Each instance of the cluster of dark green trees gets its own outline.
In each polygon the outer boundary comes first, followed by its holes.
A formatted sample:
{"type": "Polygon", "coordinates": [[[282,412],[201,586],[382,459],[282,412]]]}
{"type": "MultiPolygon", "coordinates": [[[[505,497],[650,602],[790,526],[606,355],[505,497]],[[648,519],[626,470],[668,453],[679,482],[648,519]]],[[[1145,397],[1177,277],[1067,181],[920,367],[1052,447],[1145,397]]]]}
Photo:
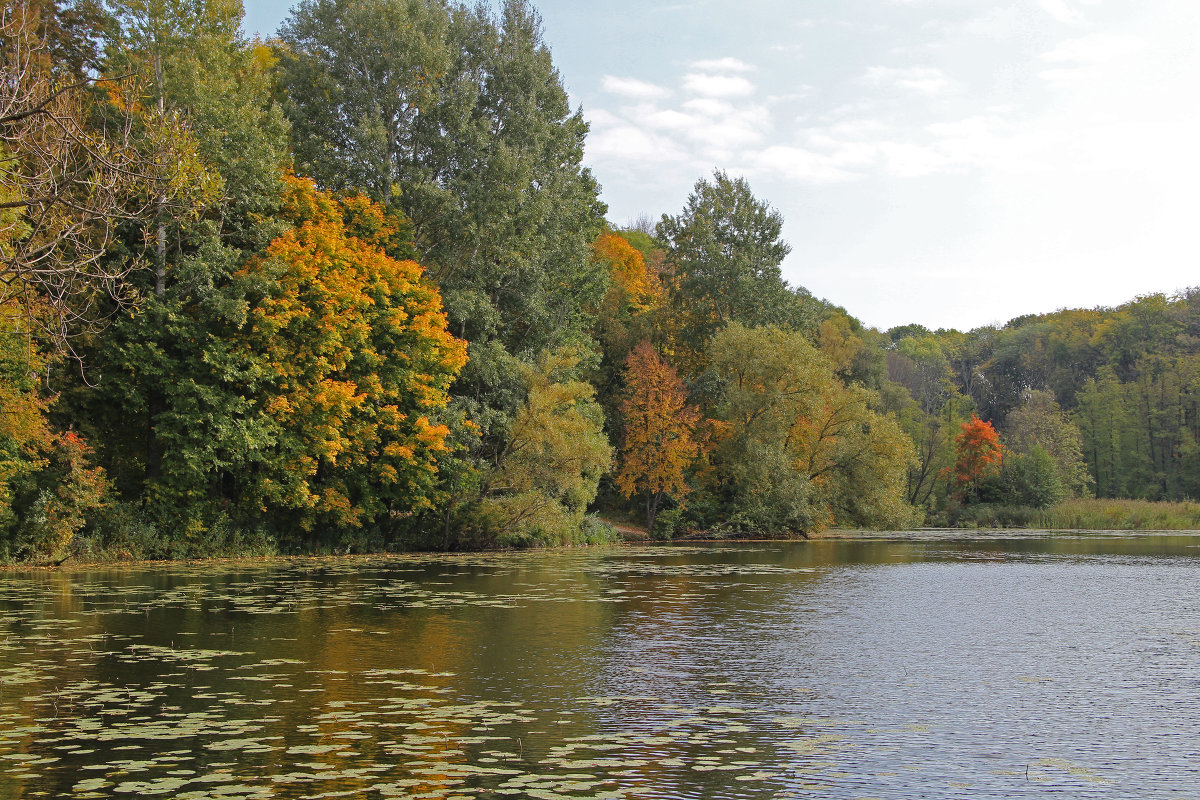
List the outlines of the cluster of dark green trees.
{"type": "Polygon", "coordinates": [[[507,0],[498,12],[437,0],[306,0],[268,44],[243,38],[238,0],[19,0],[4,5],[0,127],[0,546],[7,558],[59,559],[83,551],[159,556],[226,552],[475,547],[594,541],[612,533],[588,511],[639,514],[663,537],[686,531],[801,534],[832,524],[898,528],[976,501],[1041,505],[1075,493],[1172,498],[1196,493],[1196,296],[1142,299],[1122,309],[1058,314],[964,334],[911,327],[880,333],[781,279],[781,218],[742,181],[719,172],[698,182],[682,211],[642,230],[612,230],[582,156],[587,127],[568,99],[526,0],[507,0]],[[993,473],[962,476],[963,428],[973,414],[996,422],[1008,447],[993,473]]]}

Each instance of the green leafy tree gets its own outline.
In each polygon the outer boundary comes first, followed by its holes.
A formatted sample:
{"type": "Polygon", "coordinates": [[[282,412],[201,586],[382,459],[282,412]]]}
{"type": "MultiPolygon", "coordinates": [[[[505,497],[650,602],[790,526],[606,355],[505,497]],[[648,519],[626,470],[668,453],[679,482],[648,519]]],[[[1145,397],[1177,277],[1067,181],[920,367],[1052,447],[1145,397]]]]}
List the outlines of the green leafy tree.
{"type": "MultiPolygon", "coordinates": [[[[133,272],[130,282],[143,299],[81,350],[87,381],[73,385],[68,403],[125,501],[143,508],[162,529],[181,532],[182,550],[203,550],[207,532],[236,513],[243,486],[236,478],[249,475],[273,443],[271,424],[254,405],[256,367],[237,342],[248,317],[244,285],[235,277],[250,252],[261,249],[289,225],[279,212],[288,153],[286,122],[273,98],[265,52],[240,38],[241,4],[216,0],[133,0],[112,5],[119,24],[108,44],[108,70],[115,73],[135,72],[139,79],[120,99],[150,117],[172,121],[180,140],[154,153],[169,160],[187,143],[181,189],[169,198],[155,186],[148,197],[156,213],[140,224],[125,226],[122,240],[107,257],[123,264],[138,255],[143,242],[151,242],[153,269],[133,272]]],[[[163,138],[147,125],[140,140],[150,146],[163,138]]]]}
{"type": "Polygon", "coordinates": [[[909,471],[906,496],[911,504],[926,508],[936,507],[948,493],[948,483],[939,478],[950,473],[955,460],[954,438],[971,409],[971,402],[959,392],[943,345],[930,333],[918,331],[902,337],[885,355],[888,386],[884,393],[884,398],[892,398],[887,407],[913,441],[917,460],[909,471]]]}
{"type": "Polygon", "coordinates": [[[754,196],[747,182],[717,170],[711,180],[698,180],[681,214],[674,216],[663,215],[655,234],[666,246],[669,295],[673,312],[673,332],[681,358],[698,363],[709,339],[724,326],[735,321],[751,327],[770,324],[796,328],[807,322],[801,302],[782,279],[780,265],[792,248],[781,239],[782,215],[754,196]]]}
{"type": "Polygon", "coordinates": [[[1062,411],[1053,395],[1046,391],[1033,391],[1023,405],[1009,414],[1006,427],[1009,449],[1019,456],[1032,455],[1036,449],[1042,451],[1037,457],[1040,463],[1047,456],[1053,464],[1054,482],[1063,496],[1081,497],[1090,494],[1091,479],[1082,452],[1082,439],[1079,429],[1062,411]]]}
{"type": "Polygon", "coordinates": [[[466,113],[477,89],[468,82],[460,87],[466,95],[454,92],[456,84],[468,79],[471,62],[459,63],[450,35],[453,15],[445,3],[417,0],[350,2],[345,0],[308,0],[297,5],[280,31],[279,69],[295,136],[297,169],[333,189],[362,191],[388,207],[397,199],[404,185],[433,179],[436,168],[426,160],[436,104],[447,103],[466,113]]]}
{"type": "Polygon", "coordinates": [[[520,367],[527,396],[512,420],[505,447],[485,474],[481,499],[469,506],[462,524],[478,543],[516,545],[572,543],[578,535],[587,506],[595,498],[600,478],[612,464],[612,449],[603,431],[603,413],[593,399],[594,388],[573,377],[579,365],[579,354],[569,350],[542,353],[534,365],[520,367]]]}
{"type": "Polygon", "coordinates": [[[714,411],[724,430],[713,458],[716,482],[733,510],[732,521],[737,525],[769,532],[811,532],[835,523],[879,527],[903,527],[914,523],[917,516],[905,500],[905,478],[912,456],[911,443],[894,421],[871,410],[872,394],[861,386],[845,386],[834,375],[832,365],[802,334],[771,327],[750,329],[734,321],[714,337],[708,355],[710,367],[705,381],[716,386],[714,411]]]}
{"type": "Polygon", "coordinates": [[[1070,495],[1061,482],[1058,466],[1053,456],[1044,448],[1036,444],[1021,452],[1012,454],[1005,459],[1000,471],[994,480],[994,500],[1007,504],[1043,508],[1051,506],[1070,495]]]}
{"type": "Polygon", "coordinates": [[[586,327],[583,308],[594,307],[606,288],[606,272],[591,258],[591,242],[601,229],[603,210],[596,183],[581,165],[586,124],[580,112],[573,112],[542,35],[539,18],[524,0],[506,0],[497,16],[429,0],[350,2],[343,0],[311,0],[298,6],[282,30],[281,68],[297,145],[299,167],[324,187],[358,189],[388,206],[398,204],[413,222],[418,249],[444,294],[454,332],[473,343],[499,338],[509,352],[526,355],[564,343],[586,327]]]}
{"type": "MultiPolygon", "coordinates": [[[[175,250],[193,248],[202,236],[218,236],[223,243],[234,247],[262,247],[276,230],[259,228],[276,212],[281,192],[280,177],[289,161],[288,126],[281,107],[273,98],[273,56],[265,46],[244,40],[240,32],[243,10],[240,0],[115,0],[111,5],[120,26],[109,46],[109,71],[133,71],[142,76],[143,96],[137,99],[146,106],[157,108],[159,114],[178,118],[196,143],[196,157],[219,181],[210,190],[218,196],[207,200],[204,220],[190,227],[171,228],[167,233],[179,238],[175,250]]],[[[186,212],[174,215],[186,221],[186,212]]]]}

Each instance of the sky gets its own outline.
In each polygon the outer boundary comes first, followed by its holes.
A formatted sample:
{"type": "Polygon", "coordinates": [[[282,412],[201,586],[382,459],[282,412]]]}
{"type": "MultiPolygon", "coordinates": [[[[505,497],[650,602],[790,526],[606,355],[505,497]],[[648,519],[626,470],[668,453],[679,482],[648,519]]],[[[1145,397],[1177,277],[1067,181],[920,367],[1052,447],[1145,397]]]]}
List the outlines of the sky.
{"type": "MultiPolygon", "coordinates": [[[[585,160],[599,181],[614,224],[680,213],[695,183],[718,169],[747,179],[757,197],[780,211],[791,250],[783,276],[880,330],[907,323],[964,330],[1056,309],[1118,305],[1141,295],[1200,286],[1200,3],[1188,0],[534,0],[563,82],[591,125],[585,160]]],[[[246,32],[269,36],[289,12],[288,0],[246,0],[246,32]]]]}

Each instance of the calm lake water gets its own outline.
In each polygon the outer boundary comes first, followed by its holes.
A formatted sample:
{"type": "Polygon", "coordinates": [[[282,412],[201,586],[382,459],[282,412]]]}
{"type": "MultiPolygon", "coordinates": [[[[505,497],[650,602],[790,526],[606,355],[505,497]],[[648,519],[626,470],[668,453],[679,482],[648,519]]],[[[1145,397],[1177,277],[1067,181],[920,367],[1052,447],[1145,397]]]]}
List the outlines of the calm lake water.
{"type": "Polygon", "coordinates": [[[1200,536],[1073,537],[957,541],[831,541],[452,556],[418,556],[0,574],[0,798],[64,797],[283,798],[775,798],[1200,798],[1200,536]]]}

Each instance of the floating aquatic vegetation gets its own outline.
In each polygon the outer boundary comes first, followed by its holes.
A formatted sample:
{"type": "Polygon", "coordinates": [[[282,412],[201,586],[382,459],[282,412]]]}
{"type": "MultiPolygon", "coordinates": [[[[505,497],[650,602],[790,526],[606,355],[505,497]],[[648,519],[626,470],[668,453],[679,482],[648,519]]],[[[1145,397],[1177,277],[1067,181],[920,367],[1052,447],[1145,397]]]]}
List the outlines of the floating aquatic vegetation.
{"type": "MultiPolygon", "coordinates": [[[[944,676],[938,658],[916,658],[903,671],[879,651],[835,673],[817,652],[841,606],[861,613],[871,599],[862,570],[840,573],[785,557],[794,551],[778,547],[702,547],[285,560],[72,573],[0,578],[0,796],[229,798],[424,797],[435,799],[679,797],[703,790],[705,797],[913,796],[912,787],[938,785],[932,796],[1004,795],[1005,781],[1103,797],[1117,779],[1113,770],[1042,755],[965,774],[937,774],[912,760],[940,748],[956,753],[951,721],[932,712],[923,691],[944,676]],[[881,719],[855,701],[880,690],[907,712],[881,719]]],[[[1061,671],[1026,663],[986,677],[1008,697],[1052,698],[1065,689],[1061,671]]],[[[1138,632],[1185,664],[1194,662],[1197,626],[1174,620],[1138,632]]],[[[1185,716],[1177,725],[1182,736],[1197,732],[1185,716]]]]}

